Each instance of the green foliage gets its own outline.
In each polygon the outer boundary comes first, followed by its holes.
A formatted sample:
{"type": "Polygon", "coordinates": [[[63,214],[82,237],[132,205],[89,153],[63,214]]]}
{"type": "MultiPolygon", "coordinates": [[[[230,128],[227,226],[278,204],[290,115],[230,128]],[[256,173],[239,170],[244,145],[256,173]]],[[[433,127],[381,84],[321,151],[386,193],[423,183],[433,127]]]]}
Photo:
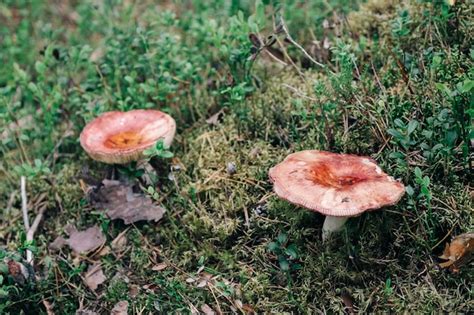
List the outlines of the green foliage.
{"type": "Polygon", "coordinates": [[[302,267],[298,264],[293,262],[298,258],[297,248],[296,250],[296,245],[292,243],[288,243],[288,238],[286,233],[280,233],[275,241],[269,243],[268,246],[269,251],[277,256],[278,261],[280,268],[283,272],[288,272],[292,270],[297,270],[302,267]]]}
{"type": "Polygon", "coordinates": [[[169,148],[165,146],[163,140],[156,141],[156,145],[144,151],[144,155],[149,159],[156,157],[168,159],[173,157],[174,156],[172,152],[168,150],[169,148]]]}

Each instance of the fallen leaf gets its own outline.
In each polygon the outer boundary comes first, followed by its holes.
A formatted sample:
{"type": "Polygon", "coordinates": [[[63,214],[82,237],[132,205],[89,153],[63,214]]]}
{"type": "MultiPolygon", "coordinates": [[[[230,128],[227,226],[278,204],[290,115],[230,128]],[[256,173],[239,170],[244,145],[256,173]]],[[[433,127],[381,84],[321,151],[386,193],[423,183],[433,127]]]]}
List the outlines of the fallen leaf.
{"type": "Polygon", "coordinates": [[[139,286],[135,285],[132,285],[129,290],[129,295],[130,297],[135,298],[139,293],[139,286]]]}
{"type": "Polygon", "coordinates": [[[341,298],[346,310],[349,314],[355,314],[354,308],[354,304],[352,296],[347,292],[344,292],[341,294],[341,298]]]}
{"type": "Polygon", "coordinates": [[[448,268],[454,272],[459,272],[459,267],[469,262],[472,257],[474,250],[474,233],[465,233],[455,237],[451,242],[446,244],[443,254],[439,258],[447,260],[448,261],[439,264],[443,268],[448,268]]]}
{"type": "Polygon", "coordinates": [[[8,270],[8,274],[13,278],[14,282],[20,285],[24,285],[32,275],[31,276],[30,272],[27,267],[21,262],[16,261],[11,259],[7,259],[6,263],[8,270]]]}
{"type": "Polygon", "coordinates": [[[49,244],[48,248],[53,251],[58,251],[67,243],[66,239],[60,236],[58,236],[53,242],[49,244]]]}
{"type": "Polygon", "coordinates": [[[70,238],[66,241],[70,248],[75,252],[79,254],[86,253],[90,252],[102,246],[106,241],[105,237],[99,227],[96,225],[89,228],[84,231],[78,231],[76,228],[70,229],[70,238]]]}
{"type": "Polygon", "coordinates": [[[98,47],[91,53],[90,58],[89,58],[92,63],[96,63],[104,56],[105,52],[103,47],[98,47]]]}
{"type": "Polygon", "coordinates": [[[251,305],[247,304],[243,304],[242,307],[242,308],[245,312],[245,314],[256,314],[255,310],[254,309],[251,305]]]}
{"type": "Polygon", "coordinates": [[[95,256],[102,257],[107,255],[111,253],[111,250],[109,246],[104,246],[98,253],[93,256],[95,256]]]}
{"type": "Polygon", "coordinates": [[[31,115],[27,115],[7,125],[5,130],[1,133],[0,137],[0,141],[4,141],[8,139],[10,137],[10,133],[14,133],[20,130],[24,131],[24,130],[32,128],[34,126],[33,121],[33,116],[31,115]]]}
{"type": "Polygon", "coordinates": [[[202,312],[206,315],[215,315],[216,313],[209,305],[205,304],[203,304],[200,309],[201,309],[202,312]]]}
{"type": "Polygon", "coordinates": [[[130,224],[135,222],[144,220],[149,221],[159,221],[163,216],[166,210],[162,207],[158,206],[153,203],[152,199],[147,196],[133,192],[132,186],[117,181],[105,180],[103,182],[104,186],[99,189],[98,196],[100,201],[95,203],[95,208],[104,208],[108,217],[113,220],[118,219],[122,219],[125,224],[130,224]]]}
{"type": "Polygon", "coordinates": [[[128,315],[128,308],[129,304],[128,301],[119,301],[114,307],[111,311],[110,315],[128,315]]]}
{"type": "Polygon", "coordinates": [[[105,282],[106,278],[103,272],[100,264],[93,264],[95,265],[90,265],[87,272],[84,277],[84,280],[87,286],[93,291],[97,289],[99,285],[105,282]]]}
{"type": "Polygon", "coordinates": [[[126,232],[129,230],[127,229],[122,232],[111,242],[111,246],[114,251],[118,251],[119,252],[124,250],[127,243],[126,232]]]}
{"type": "Polygon", "coordinates": [[[169,266],[165,263],[161,263],[159,264],[158,264],[152,267],[152,270],[155,271],[160,271],[165,269],[169,266]]]}
{"type": "Polygon", "coordinates": [[[222,109],[220,110],[207,119],[206,118],[206,123],[210,125],[217,126],[219,122],[220,116],[224,114],[224,110],[222,109]]]}

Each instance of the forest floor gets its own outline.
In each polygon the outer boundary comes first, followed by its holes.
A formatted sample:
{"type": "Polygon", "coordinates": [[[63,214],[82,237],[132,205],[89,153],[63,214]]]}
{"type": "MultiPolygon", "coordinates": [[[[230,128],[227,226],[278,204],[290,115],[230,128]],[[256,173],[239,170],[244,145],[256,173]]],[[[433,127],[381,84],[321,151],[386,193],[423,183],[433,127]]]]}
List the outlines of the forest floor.
{"type": "Polygon", "coordinates": [[[467,1],[354,1],[334,0],[292,1],[161,1],[158,5],[150,1],[7,1],[0,3],[0,215],[0,314],[104,314],[128,308],[128,314],[185,313],[379,313],[383,312],[432,313],[443,312],[466,313],[474,309],[472,262],[458,268],[441,268],[443,249],[456,235],[474,231],[472,176],[474,77],[473,6],[467,1]],[[321,237],[323,216],[281,200],[274,194],[267,171],[293,152],[310,149],[371,156],[384,171],[406,184],[406,194],[398,204],[349,219],[344,230],[323,244],[321,237]],[[78,136],[85,125],[104,111],[141,109],[158,109],[170,114],[177,121],[177,134],[171,148],[174,158],[154,156],[147,167],[108,165],[92,160],[81,147],[78,136]],[[104,179],[119,179],[137,193],[152,198],[154,205],[166,209],[161,220],[127,223],[110,219],[96,200],[104,179]],[[29,223],[40,213],[44,214],[31,242],[25,235],[20,178],[25,177],[29,223]],[[27,249],[33,253],[34,267],[25,262],[27,249]],[[84,245],[94,234],[97,244],[84,245]]]}

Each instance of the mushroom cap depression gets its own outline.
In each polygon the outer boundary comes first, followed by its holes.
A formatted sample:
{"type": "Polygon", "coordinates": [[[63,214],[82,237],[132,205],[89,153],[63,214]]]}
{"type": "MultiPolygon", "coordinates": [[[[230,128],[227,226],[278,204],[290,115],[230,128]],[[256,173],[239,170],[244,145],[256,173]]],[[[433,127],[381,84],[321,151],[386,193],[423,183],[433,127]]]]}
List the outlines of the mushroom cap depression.
{"type": "Polygon", "coordinates": [[[385,206],[397,204],[405,192],[404,185],[383,172],[373,159],[366,157],[344,154],[339,154],[314,150],[308,150],[291,154],[282,162],[270,169],[269,174],[270,178],[274,184],[274,190],[279,197],[302,207],[330,216],[356,216],[368,210],[374,210],[385,206]]]}
{"type": "Polygon", "coordinates": [[[123,164],[140,159],[143,155],[143,151],[155,145],[158,140],[162,139],[165,145],[169,146],[173,140],[176,128],[176,123],[172,117],[158,110],[134,110],[126,112],[114,111],[104,113],[86,125],[80,136],[80,144],[92,159],[111,164],[123,164]]]}

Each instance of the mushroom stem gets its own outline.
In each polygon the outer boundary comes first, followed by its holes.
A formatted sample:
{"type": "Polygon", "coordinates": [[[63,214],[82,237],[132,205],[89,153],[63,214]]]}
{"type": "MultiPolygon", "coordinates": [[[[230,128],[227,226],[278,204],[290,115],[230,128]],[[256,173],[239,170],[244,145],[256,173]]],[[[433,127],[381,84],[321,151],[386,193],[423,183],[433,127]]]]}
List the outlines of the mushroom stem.
{"type": "Polygon", "coordinates": [[[348,218],[349,217],[344,217],[326,216],[323,226],[322,231],[322,236],[323,242],[326,241],[331,233],[337,232],[341,230],[348,218]]]}

